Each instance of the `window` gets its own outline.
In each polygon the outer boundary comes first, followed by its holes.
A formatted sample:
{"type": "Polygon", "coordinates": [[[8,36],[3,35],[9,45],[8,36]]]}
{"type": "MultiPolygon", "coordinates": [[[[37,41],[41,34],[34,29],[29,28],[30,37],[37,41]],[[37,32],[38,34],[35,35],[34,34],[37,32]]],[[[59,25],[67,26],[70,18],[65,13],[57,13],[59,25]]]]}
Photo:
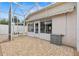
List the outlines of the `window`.
{"type": "Polygon", "coordinates": [[[50,20],[51,21],[46,21],[40,22],[40,32],[42,33],[46,33],[50,34],[52,31],[52,21],[50,20]]]}
{"type": "Polygon", "coordinates": [[[45,33],[45,23],[44,22],[40,22],[40,31],[41,33],[45,33]]]}
{"type": "Polygon", "coordinates": [[[52,22],[50,21],[48,21],[45,23],[46,27],[46,33],[51,33],[52,31],[52,22]]]}
{"type": "Polygon", "coordinates": [[[28,32],[34,32],[34,24],[28,24],[28,32]]]}
{"type": "Polygon", "coordinates": [[[36,23],[35,26],[35,33],[38,33],[38,23],[36,23]]]}

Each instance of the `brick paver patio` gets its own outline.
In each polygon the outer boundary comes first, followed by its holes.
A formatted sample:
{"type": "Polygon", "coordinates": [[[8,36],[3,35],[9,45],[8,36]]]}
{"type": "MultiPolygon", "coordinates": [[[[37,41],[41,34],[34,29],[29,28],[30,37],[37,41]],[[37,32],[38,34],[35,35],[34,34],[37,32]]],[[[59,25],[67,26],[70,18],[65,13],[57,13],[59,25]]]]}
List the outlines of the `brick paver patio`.
{"type": "Polygon", "coordinates": [[[2,50],[2,54],[5,56],[18,56],[16,55],[21,56],[29,56],[27,55],[34,56],[41,56],[39,55],[44,56],[53,56],[57,55],[60,56],[58,55],[64,56],[62,55],[73,56],[74,54],[74,49],[66,46],[59,46],[52,44],[50,44],[50,42],[43,40],[39,39],[26,36],[22,36],[22,37],[15,38],[14,40],[3,43],[0,44],[2,50]]]}

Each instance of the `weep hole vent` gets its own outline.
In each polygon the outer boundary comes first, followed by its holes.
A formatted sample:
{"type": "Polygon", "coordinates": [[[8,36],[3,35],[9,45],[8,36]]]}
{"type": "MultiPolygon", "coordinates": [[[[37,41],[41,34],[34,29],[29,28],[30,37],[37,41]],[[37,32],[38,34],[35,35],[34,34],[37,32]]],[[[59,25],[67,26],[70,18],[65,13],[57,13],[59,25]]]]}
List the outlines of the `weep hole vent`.
{"type": "Polygon", "coordinates": [[[51,37],[50,42],[57,45],[61,45],[62,43],[62,37],[65,35],[59,35],[51,34],[51,37]]]}

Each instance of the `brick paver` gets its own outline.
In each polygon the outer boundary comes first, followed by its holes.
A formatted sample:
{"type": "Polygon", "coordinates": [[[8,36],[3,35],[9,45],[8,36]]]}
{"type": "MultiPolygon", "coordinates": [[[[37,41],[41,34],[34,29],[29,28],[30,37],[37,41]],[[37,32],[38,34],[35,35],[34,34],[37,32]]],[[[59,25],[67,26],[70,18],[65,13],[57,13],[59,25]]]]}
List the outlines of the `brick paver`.
{"type": "Polygon", "coordinates": [[[69,56],[73,56],[74,55],[74,51],[73,48],[68,47],[64,46],[58,46],[54,44],[50,44],[50,42],[36,38],[34,38],[26,36],[22,36],[22,37],[15,38],[14,40],[3,43],[1,43],[1,46],[3,55],[8,56],[8,55],[11,56],[18,56],[16,55],[21,56],[19,55],[24,56],[28,56],[28,55],[32,56],[36,55],[34,56],[41,56],[39,55],[44,56],[56,56],[54,55],[58,56],[56,55],[61,56],[59,55],[63,56],[64,55],[69,56]]]}

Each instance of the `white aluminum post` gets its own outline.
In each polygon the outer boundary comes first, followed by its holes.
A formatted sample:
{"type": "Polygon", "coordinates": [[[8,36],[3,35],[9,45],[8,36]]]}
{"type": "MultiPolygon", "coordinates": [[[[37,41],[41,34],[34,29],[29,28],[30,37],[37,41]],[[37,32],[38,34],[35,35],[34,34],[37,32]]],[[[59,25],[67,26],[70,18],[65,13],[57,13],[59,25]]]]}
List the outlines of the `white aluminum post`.
{"type": "Polygon", "coordinates": [[[9,40],[12,40],[12,3],[10,3],[9,15],[9,40]]]}
{"type": "Polygon", "coordinates": [[[77,41],[76,39],[77,47],[77,51],[79,51],[79,2],[77,2],[77,33],[76,31],[77,35],[77,41]]]}
{"type": "Polygon", "coordinates": [[[26,28],[25,21],[26,23],[25,18],[25,14],[24,17],[24,25],[23,23],[24,27],[23,35],[25,35],[25,28],[26,30],[25,26],[26,28]]]}

